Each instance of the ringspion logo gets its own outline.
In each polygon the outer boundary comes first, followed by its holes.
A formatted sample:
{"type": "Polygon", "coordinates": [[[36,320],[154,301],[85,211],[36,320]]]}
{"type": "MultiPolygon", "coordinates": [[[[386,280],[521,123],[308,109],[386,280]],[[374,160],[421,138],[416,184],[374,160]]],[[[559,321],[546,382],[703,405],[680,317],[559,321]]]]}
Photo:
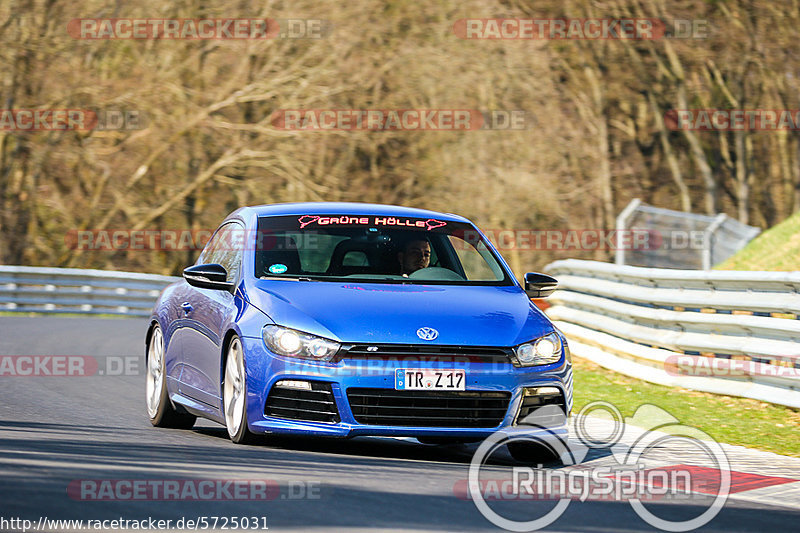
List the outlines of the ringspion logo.
{"type": "MultiPolygon", "coordinates": [[[[572,501],[594,500],[628,502],[639,517],[651,526],[667,531],[690,531],[708,523],[720,512],[731,492],[734,475],[722,446],[701,430],[682,424],[665,410],[653,405],[640,405],[632,417],[623,418],[617,406],[597,400],[585,406],[575,418],[574,438],[535,423],[526,426],[525,431],[496,431],[480,444],[471,461],[467,479],[456,482],[453,488],[455,496],[471,499],[480,513],[495,526],[511,531],[533,531],[547,527],[560,518],[572,501]],[[530,466],[513,466],[507,476],[498,479],[504,468],[494,464],[485,469],[488,460],[501,446],[509,449],[525,447],[552,458],[567,467],[556,471],[541,464],[530,466]],[[659,516],[659,510],[646,507],[642,502],[664,500],[690,501],[700,514],[685,520],[659,516]],[[663,459],[653,457],[654,451],[667,446],[675,446],[683,453],[694,453],[692,461],[703,461],[705,465],[663,464],[663,459]],[[499,500],[528,502],[532,500],[556,500],[554,506],[528,506],[509,516],[509,507],[493,508],[488,502],[499,500]],[[592,426],[591,418],[598,413],[609,415],[613,425],[611,434],[592,426]],[[594,466],[587,460],[591,449],[599,449],[614,459],[613,463],[594,466]]],[[[550,419],[558,415],[565,419],[564,413],[559,406],[548,405],[535,409],[532,420],[550,419]]]]}

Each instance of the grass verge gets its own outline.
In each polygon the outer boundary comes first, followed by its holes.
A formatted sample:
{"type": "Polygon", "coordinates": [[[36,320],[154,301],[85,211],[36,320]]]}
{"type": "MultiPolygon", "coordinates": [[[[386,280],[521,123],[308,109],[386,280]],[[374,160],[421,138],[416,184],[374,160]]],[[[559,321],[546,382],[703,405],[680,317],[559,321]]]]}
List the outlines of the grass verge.
{"type": "Polygon", "coordinates": [[[797,212],[782,222],[763,232],[736,254],[713,268],[719,270],[756,270],[779,271],[793,271],[800,270],[800,212],[797,212]]]}
{"type": "Polygon", "coordinates": [[[625,417],[632,416],[638,407],[644,404],[651,404],[666,410],[683,424],[700,429],[719,442],[767,451],[800,458],[800,411],[755,400],[704,393],[677,387],[668,387],[652,384],[611,371],[584,359],[574,358],[574,414],[589,402],[601,400],[614,404],[625,417]]]}

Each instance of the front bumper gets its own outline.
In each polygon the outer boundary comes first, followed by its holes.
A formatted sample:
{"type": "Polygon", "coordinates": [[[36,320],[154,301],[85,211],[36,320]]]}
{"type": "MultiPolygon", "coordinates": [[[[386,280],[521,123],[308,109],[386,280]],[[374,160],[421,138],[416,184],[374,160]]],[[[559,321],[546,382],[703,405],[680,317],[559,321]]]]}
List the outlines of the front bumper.
{"type": "Polygon", "coordinates": [[[518,368],[508,361],[489,362],[428,360],[408,358],[383,360],[343,359],[335,363],[320,363],[279,356],[268,352],[259,338],[243,338],[247,376],[247,416],[249,429],[255,433],[299,434],[336,437],[369,436],[446,437],[483,438],[499,430],[514,433],[534,434],[545,431],[558,435],[567,435],[566,419],[540,427],[516,424],[523,401],[523,390],[537,387],[554,387],[560,390],[567,416],[572,408],[572,370],[568,357],[563,355],[559,363],[536,368],[518,368]],[[406,425],[402,422],[386,425],[359,422],[351,407],[347,392],[352,389],[373,389],[395,392],[395,371],[399,368],[465,369],[466,375],[466,392],[478,391],[511,394],[500,422],[490,427],[453,427],[452,422],[445,426],[430,425],[406,425]],[[334,421],[320,422],[284,418],[265,414],[269,393],[279,380],[302,380],[328,384],[338,415],[334,421]]]}

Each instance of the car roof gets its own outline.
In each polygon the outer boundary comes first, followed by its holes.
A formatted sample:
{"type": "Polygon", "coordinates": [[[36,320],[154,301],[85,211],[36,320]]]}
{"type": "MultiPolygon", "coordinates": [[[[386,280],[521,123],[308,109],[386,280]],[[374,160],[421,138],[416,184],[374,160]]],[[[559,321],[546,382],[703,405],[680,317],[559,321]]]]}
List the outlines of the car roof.
{"type": "Polygon", "coordinates": [[[416,208],[392,205],[350,202],[302,202],[298,203],[286,203],[261,205],[242,208],[231,214],[243,214],[247,211],[258,216],[274,216],[311,214],[316,215],[369,215],[403,217],[424,218],[433,218],[450,221],[471,223],[465,218],[457,215],[416,208]]]}

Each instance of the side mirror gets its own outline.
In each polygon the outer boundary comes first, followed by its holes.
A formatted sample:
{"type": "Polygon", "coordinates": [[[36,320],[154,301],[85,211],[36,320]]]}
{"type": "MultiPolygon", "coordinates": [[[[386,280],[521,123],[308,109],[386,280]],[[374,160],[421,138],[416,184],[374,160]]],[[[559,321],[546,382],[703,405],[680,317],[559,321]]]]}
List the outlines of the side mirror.
{"type": "Polygon", "coordinates": [[[183,272],[183,276],[190,285],[201,288],[230,291],[233,287],[233,283],[227,282],[227,271],[222,265],[216,264],[206,264],[202,265],[197,265],[186,268],[183,272]]]}
{"type": "Polygon", "coordinates": [[[529,298],[545,298],[551,295],[557,288],[557,280],[550,276],[541,273],[527,272],[524,277],[524,285],[525,291],[529,298]]]}

